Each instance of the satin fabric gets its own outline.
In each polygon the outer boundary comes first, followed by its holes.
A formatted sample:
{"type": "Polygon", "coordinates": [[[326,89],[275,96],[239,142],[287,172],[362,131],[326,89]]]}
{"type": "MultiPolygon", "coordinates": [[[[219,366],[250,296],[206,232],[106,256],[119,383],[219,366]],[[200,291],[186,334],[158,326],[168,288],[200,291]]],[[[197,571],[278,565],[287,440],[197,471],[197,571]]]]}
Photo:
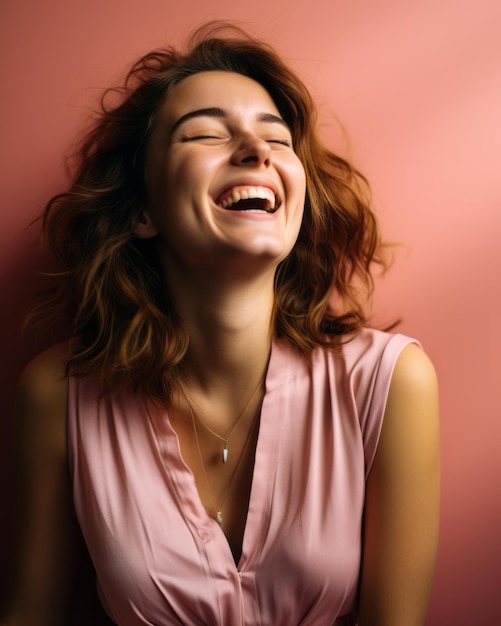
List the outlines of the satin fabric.
{"type": "Polygon", "coordinates": [[[103,603],[111,618],[121,626],[157,625],[214,626],[317,626],[356,623],[356,602],[361,556],[361,531],[366,477],[375,456],[392,371],[400,350],[413,339],[367,329],[339,351],[317,349],[307,360],[286,341],[276,341],[272,346],[258,436],[250,501],[240,561],[236,565],[226,539],[218,524],[207,515],[199,497],[192,474],[181,457],[179,442],[166,413],[150,406],[140,394],[102,396],[96,380],[69,378],[69,450],[76,512],[96,571],[103,603]]]}

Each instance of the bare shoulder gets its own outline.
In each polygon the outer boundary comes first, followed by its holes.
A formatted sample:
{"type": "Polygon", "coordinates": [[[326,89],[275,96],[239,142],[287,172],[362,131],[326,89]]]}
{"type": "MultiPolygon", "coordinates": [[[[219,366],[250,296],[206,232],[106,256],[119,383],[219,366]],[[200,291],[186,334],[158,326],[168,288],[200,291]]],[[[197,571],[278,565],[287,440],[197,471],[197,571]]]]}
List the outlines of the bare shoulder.
{"type": "Polygon", "coordinates": [[[41,353],[30,362],[23,371],[18,383],[16,398],[16,424],[18,437],[38,440],[39,444],[45,444],[64,455],[66,451],[66,417],[67,395],[67,380],[65,374],[65,367],[68,354],[68,347],[66,343],[56,345],[41,353]]]}
{"type": "Polygon", "coordinates": [[[65,374],[68,346],[60,344],[42,353],[31,361],[22,373],[17,388],[15,421],[16,467],[18,490],[16,514],[17,547],[10,616],[13,624],[25,624],[56,625],[69,623],[66,618],[69,598],[73,597],[75,580],[82,544],[73,506],[71,479],[68,462],[67,433],[67,378],[65,374]]]}
{"type": "Polygon", "coordinates": [[[419,346],[411,343],[402,350],[395,364],[391,382],[376,456],[367,481],[364,538],[364,555],[359,626],[421,626],[424,622],[435,562],[438,538],[440,486],[439,406],[437,377],[431,360],[419,346]]]}
{"type": "Polygon", "coordinates": [[[53,392],[64,386],[65,376],[65,368],[69,350],[67,342],[55,345],[36,356],[25,368],[21,376],[19,383],[19,389],[24,393],[51,397],[53,392]]]}
{"type": "Polygon", "coordinates": [[[425,352],[415,344],[409,344],[401,352],[396,362],[390,386],[385,413],[378,453],[380,457],[384,457],[390,466],[394,463],[408,465],[414,462],[418,465],[426,461],[428,455],[434,456],[438,449],[439,403],[437,375],[433,364],[425,352]]]}
{"type": "Polygon", "coordinates": [[[432,395],[436,395],[438,388],[436,372],[433,364],[428,356],[417,344],[411,343],[404,347],[399,356],[396,362],[392,378],[390,390],[390,394],[396,395],[412,393],[414,389],[421,392],[425,391],[432,395]]]}

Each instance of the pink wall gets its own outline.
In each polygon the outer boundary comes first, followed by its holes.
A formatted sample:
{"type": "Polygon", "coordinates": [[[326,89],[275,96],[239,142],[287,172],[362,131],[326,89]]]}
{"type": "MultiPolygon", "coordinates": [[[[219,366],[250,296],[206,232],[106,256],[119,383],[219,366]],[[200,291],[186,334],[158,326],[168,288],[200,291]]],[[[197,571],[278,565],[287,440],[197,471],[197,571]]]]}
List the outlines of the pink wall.
{"type": "MultiPolygon", "coordinates": [[[[177,4],[166,0],[89,0],[78,3],[55,0],[4,0],[0,13],[1,112],[0,177],[2,227],[0,231],[1,358],[0,501],[11,495],[11,465],[10,438],[13,388],[20,369],[32,354],[51,340],[45,337],[34,348],[32,338],[20,340],[20,318],[34,288],[41,283],[35,275],[41,264],[35,247],[37,227],[25,228],[47,198],[64,184],[63,153],[102,88],[140,53],[170,40],[181,41],[186,30],[207,18],[240,19],[264,37],[270,39],[291,59],[318,99],[326,134],[340,142],[331,114],[338,114],[351,136],[353,157],[371,179],[387,237],[406,243],[398,252],[395,268],[381,286],[376,305],[378,321],[402,317],[402,331],[420,338],[437,365],[442,389],[443,485],[443,524],[436,579],[427,624],[463,626],[501,623],[501,493],[500,476],[501,412],[499,399],[501,336],[497,315],[501,307],[501,4],[496,0],[302,0],[254,0],[252,4],[213,0],[185,0],[177,4]]],[[[7,521],[2,517],[1,553],[10,546],[7,521]]]]}

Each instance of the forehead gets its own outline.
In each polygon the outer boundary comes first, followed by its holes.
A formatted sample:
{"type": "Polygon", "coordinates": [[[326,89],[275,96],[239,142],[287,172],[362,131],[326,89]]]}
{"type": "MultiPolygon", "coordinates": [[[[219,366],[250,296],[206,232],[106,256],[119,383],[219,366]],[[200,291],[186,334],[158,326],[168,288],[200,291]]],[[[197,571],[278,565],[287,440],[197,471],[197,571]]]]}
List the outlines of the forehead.
{"type": "Polygon", "coordinates": [[[276,105],[270,95],[263,86],[256,81],[244,75],[227,71],[206,71],[189,76],[176,85],[166,98],[161,108],[159,116],[166,124],[173,124],[180,117],[193,110],[214,107],[219,107],[230,113],[254,114],[266,112],[279,115],[276,105]]]}

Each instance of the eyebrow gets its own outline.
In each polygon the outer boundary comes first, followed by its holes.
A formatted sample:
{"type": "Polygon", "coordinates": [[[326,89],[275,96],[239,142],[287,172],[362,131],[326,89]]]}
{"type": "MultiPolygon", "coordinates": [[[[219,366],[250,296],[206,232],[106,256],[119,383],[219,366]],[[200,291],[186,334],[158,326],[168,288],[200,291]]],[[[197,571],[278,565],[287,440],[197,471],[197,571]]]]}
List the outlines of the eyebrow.
{"type": "MultiPolygon", "coordinates": [[[[227,111],[219,107],[210,107],[195,110],[187,113],[180,117],[172,126],[170,133],[172,135],[178,127],[192,118],[201,117],[228,118],[227,111]]],[[[266,113],[265,112],[257,114],[256,118],[258,122],[277,123],[281,125],[285,128],[290,131],[289,125],[280,117],[271,113],[266,113]]]]}

